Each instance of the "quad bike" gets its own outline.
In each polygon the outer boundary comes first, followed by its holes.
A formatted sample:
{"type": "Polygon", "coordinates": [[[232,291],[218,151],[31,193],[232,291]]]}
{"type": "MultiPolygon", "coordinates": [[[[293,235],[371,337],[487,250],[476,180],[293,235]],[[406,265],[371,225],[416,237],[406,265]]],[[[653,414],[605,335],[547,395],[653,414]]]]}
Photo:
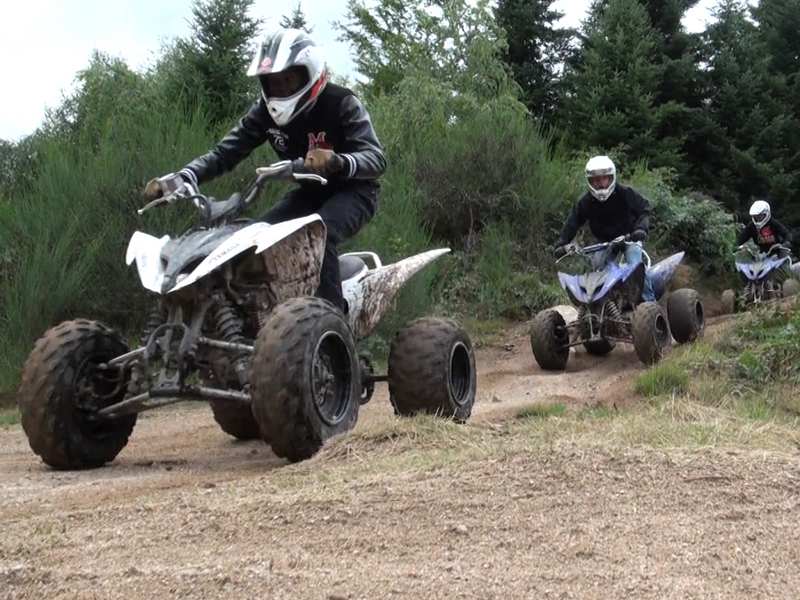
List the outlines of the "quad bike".
{"type": "Polygon", "coordinates": [[[800,290],[800,283],[797,279],[800,274],[800,264],[792,264],[791,249],[781,244],[775,244],[765,252],[761,252],[755,245],[740,245],[734,254],[736,269],[745,285],[738,294],[732,289],[725,290],[722,295],[723,311],[728,314],[736,311],[737,307],[743,309],[766,302],[796,295],[800,290]],[[787,267],[793,276],[788,276],[787,267]]]}
{"type": "Polygon", "coordinates": [[[659,361],[673,336],[678,343],[690,342],[702,335],[704,328],[704,309],[698,293],[691,289],[681,289],[667,294],[667,285],[684,256],[683,252],[675,254],[653,266],[648,255],[643,250],[643,262],[631,265],[623,263],[625,247],[631,243],[626,236],[607,242],[584,247],[574,244],[568,246],[566,254],[555,262],[569,261],[569,266],[558,274],[559,281],[578,310],[577,320],[569,323],[555,309],[547,309],[537,314],[532,324],[530,338],[533,353],[541,368],[549,370],[565,370],[571,346],[583,345],[589,354],[601,356],[612,352],[617,342],[632,343],[639,358],[645,365],[659,361]],[[654,292],[659,302],[641,302],[646,268],[653,283],[654,292]]]}
{"type": "Polygon", "coordinates": [[[385,266],[374,252],[353,253],[340,256],[343,293],[350,307],[346,315],[327,301],[312,296],[318,285],[327,231],[318,214],[272,225],[238,218],[270,179],[325,183],[326,179],[302,171],[302,161],[284,161],[257,170],[258,176],[246,191],[221,202],[200,194],[171,195],[148,204],[140,213],[159,205],[191,201],[199,211],[202,223],[174,239],[135,232],[130,240],[126,260],[136,264],[142,286],[156,295],[155,307],[148,316],[140,347],[130,351],[123,337],[102,323],[83,319],[64,322],[47,331],[36,344],[25,365],[18,397],[24,429],[34,452],[48,465],[61,469],[95,468],[114,459],[126,444],[140,412],[188,399],[208,401],[218,424],[227,433],[239,439],[262,438],[277,455],[296,462],[313,456],[331,436],[353,429],[360,405],[370,400],[376,382],[388,381],[391,402],[397,415],[429,413],[464,422],[470,416],[477,388],[472,342],[452,319],[419,318],[400,331],[390,345],[387,376],[375,374],[368,360],[356,353],[356,341],[369,335],[390,306],[397,292],[412,275],[450,250],[431,250],[385,266]]]}

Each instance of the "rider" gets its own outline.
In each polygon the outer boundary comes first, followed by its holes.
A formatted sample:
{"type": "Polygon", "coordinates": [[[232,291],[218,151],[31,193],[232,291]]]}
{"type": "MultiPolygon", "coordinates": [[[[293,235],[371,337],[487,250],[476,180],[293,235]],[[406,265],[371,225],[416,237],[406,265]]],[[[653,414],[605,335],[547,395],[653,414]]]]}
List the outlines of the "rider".
{"type": "MultiPolygon", "coordinates": [[[[648,201],[634,189],[617,183],[616,178],[616,168],[612,160],[607,156],[595,156],[588,161],[585,168],[588,190],[573,208],[562,230],[555,248],[555,254],[559,257],[565,254],[566,248],[583,224],[587,222],[592,233],[600,242],[609,242],[620,236],[628,236],[633,243],[625,245],[625,261],[629,264],[637,264],[642,262],[642,243],[647,237],[649,229],[649,217],[650,207],[648,201]]],[[[645,301],[655,301],[655,296],[650,278],[646,274],[642,296],[645,301]]]]}
{"type": "Polygon", "coordinates": [[[772,216],[770,204],[764,200],[757,200],[751,206],[749,212],[752,221],[746,225],[738,236],[737,244],[740,246],[752,240],[763,253],[769,251],[774,245],[779,244],[789,247],[791,246],[791,235],[788,229],[772,216]]]}
{"type": "Polygon", "coordinates": [[[322,49],[302,30],[282,29],[268,34],[257,47],[247,74],[259,79],[261,95],[239,122],[210,152],[193,160],[181,170],[150,181],[145,188],[145,199],[152,200],[182,188],[190,191],[199,185],[231,170],[257,147],[268,141],[281,159],[304,158],[304,168],[329,179],[327,187],[306,183],[291,191],[265,214],[261,220],[274,223],[318,213],[327,227],[327,239],[317,294],[346,312],[347,306],[342,294],[337,245],[356,234],[362,226],[372,218],[377,208],[379,191],[378,179],[387,167],[383,151],[365,107],[349,89],[330,83],[322,49]]]}

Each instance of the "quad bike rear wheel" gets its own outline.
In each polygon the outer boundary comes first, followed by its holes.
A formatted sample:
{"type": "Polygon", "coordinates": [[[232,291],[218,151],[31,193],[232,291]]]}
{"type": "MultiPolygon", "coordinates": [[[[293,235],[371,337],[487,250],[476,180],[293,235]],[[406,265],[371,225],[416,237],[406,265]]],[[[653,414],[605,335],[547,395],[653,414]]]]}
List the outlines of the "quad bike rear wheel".
{"type": "Polygon", "coordinates": [[[797,295],[800,291],[800,282],[796,279],[791,278],[785,280],[782,285],[782,293],[785,298],[791,297],[797,295]]]}
{"type": "Polygon", "coordinates": [[[127,443],[137,419],[136,414],[114,419],[104,419],[96,416],[97,410],[121,401],[126,394],[127,378],[120,370],[104,368],[104,364],[128,351],[127,345],[116,332],[99,322],[81,319],[62,323],[47,331],[36,343],[23,368],[21,385],[17,397],[23,427],[32,449],[47,464],[56,469],[75,469],[96,468],[114,459],[127,443]]]}
{"type": "Polygon", "coordinates": [[[351,330],[341,312],[326,300],[310,297],[300,297],[286,301],[276,307],[258,334],[251,366],[251,391],[252,411],[264,441],[271,445],[275,454],[294,462],[310,458],[321,448],[326,440],[353,428],[357,420],[361,387],[358,359],[351,330]]]}
{"type": "Polygon", "coordinates": [[[259,427],[254,417],[250,406],[233,401],[227,400],[220,400],[210,399],[209,403],[215,420],[222,430],[227,434],[240,440],[249,440],[258,439],[261,434],[259,427]]]}
{"type": "Polygon", "coordinates": [[[722,309],[724,314],[733,314],[736,309],[736,294],[734,290],[730,289],[727,289],[723,291],[721,298],[722,309]]]}
{"type": "Polygon", "coordinates": [[[548,309],[538,313],[534,319],[530,331],[530,341],[533,354],[541,368],[547,370],[565,370],[569,355],[569,335],[566,328],[566,323],[562,315],[554,309],[548,309]]]}
{"type": "MultiPolygon", "coordinates": [[[[615,341],[605,338],[590,340],[583,343],[585,350],[590,354],[596,356],[604,356],[610,353],[616,346],[615,341]]],[[[592,314],[590,309],[580,309],[578,319],[581,320],[581,334],[585,340],[591,337],[591,330],[584,319],[587,310],[592,314]]]]}
{"type": "Polygon", "coordinates": [[[663,356],[664,351],[670,344],[670,331],[667,316],[660,305],[656,302],[644,302],[637,306],[632,317],[632,330],[634,347],[637,355],[644,364],[651,365],[659,361],[663,356]]]}
{"type": "Polygon", "coordinates": [[[675,340],[681,344],[693,341],[702,336],[705,327],[704,308],[698,293],[694,289],[682,288],[670,294],[667,303],[667,312],[670,329],[675,340]]]}
{"type": "MultiPolygon", "coordinates": [[[[260,429],[253,415],[251,405],[229,400],[209,399],[209,405],[216,422],[225,433],[240,440],[251,440],[261,438],[260,429]]],[[[237,377],[230,376],[223,367],[223,358],[212,354],[210,372],[203,373],[201,377],[203,384],[209,387],[227,389],[242,389],[237,377]]]]}
{"type": "Polygon", "coordinates": [[[453,320],[437,318],[423,318],[414,321],[398,332],[391,344],[388,362],[388,383],[391,402],[397,415],[406,416],[424,413],[450,418],[458,422],[466,422],[471,414],[476,394],[476,374],[474,353],[469,335],[453,320]]]}

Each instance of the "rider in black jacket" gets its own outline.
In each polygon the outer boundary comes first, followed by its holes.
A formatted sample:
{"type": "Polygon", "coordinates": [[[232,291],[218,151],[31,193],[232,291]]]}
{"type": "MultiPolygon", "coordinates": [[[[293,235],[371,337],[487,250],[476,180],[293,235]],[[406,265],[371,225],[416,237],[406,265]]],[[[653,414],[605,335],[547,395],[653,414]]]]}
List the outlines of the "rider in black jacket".
{"type": "Polygon", "coordinates": [[[352,236],[372,218],[377,208],[379,189],[378,179],[386,167],[385,157],[367,112],[354,93],[343,87],[329,83],[327,69],[320,49],[303,31],[288,29],[268,34],[256,52],[247,74],[260,79],[262,95],[233,129],[208,153],[193,160],[180,171],[148,182],[145,199],[152,200],[186,185],[196,188],[200,184],[231,170],[257,147],[268,141],[281,159],[305,158],[306,169],[330,179],[327,186],[305,184],[291,191],[261,218],[266,222],[275,223],[316,213],[320,215],[327,228],[327,240],[320,278],[319,295],[346,312],[347,308],[342,294],[337,245],[352,236]]]}
{"type": "MultiPolygon", "coordinates": [[[[650,207],[648,201],[634,189],[617,183],[616,178],[616,167],[608,156],[596,156],[589,160],[585,168],[588,190],[579,200],[572,210],[562,229],[555,250],[557,256],[563,255],[566,245],[570,243],[583,225],[588,222],[589,229],[599,242],[609,242],[620,236],[628,236],[633,243],[626,246],[625,261],[630,264],[637,264],[642,261],[642,243],[647,237],[649,230],[649,219],[650,207]]],[[[642,298],[646,301],[654,301],[655,297],[651,280],[646,273],[642,298]]]]}

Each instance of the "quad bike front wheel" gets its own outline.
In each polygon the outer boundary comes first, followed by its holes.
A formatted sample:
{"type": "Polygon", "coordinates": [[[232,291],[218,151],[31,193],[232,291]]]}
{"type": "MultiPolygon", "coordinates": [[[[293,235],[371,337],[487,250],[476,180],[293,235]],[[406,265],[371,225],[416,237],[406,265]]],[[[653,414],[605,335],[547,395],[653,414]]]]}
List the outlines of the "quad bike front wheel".
{"type": "Polygon", "coordinates": [[[352,333],[342,313],[329,302],[314,297],[298,297],[277,306],[261,329],[256,340],[250,375],[252,410],[263,440],[270,444],[275,454],[294,462],[311,458],[330,437],[350,430],[355,426],[358,414],[361,380],[359,373],[359,364],[352,333]]]}
{"type": "Polygon", "coordinates": [[[106,369],[103,365],[112,359],[127,352],[128,347],[121,337],[110,328],[98,322],[87,320],[75,320],[62,323],[47,331],[36,343],[23,368],[21,385],[17,397],[23,427],[32,449],[47,464],[56,469],[75,469],[96,468],[114,459],[127,443],[137,418],[135,414],[111,420],[97,417],[97,411],[122,400],[126,394],[127,378],[117,369],[106,369]]]}
{"type": "Polygon", "coordinates": [[[474,353],[469,335],[454,320],[435,318],[423,318],[414,321],[398,332],[391,345],[388,362],[388,383],[391,401],[396,414],[403,416],[425,413],[450,418],[458,422],[465,422],[471,414],[476,394],[476,375],[474,353]]]}
{"type": "Polygon", "coordinates": [[[702,336],[705,327],[704,308],[698,293],[692,289],[682,288],[670,294],[667,303],[667,312],[670,329],[675,340],[681,344],[693,341],[702,336]]]}
{"type": "Polygon", "coordinates": [[[637,355],[644,364],[651,365],[657,362],[663,357],[663,353],[670,343],[670,331],[667,316],[661,306],[656,302],[644,302],[636,307],[632,319],[633,344],[637,355]]]}
{"type": "Polygon", "coordinates": [[[543,370],[565,370],[569,355],[569,335],[566,328],[566,323],[562,315],[554,309],[548,309],[538,313],[534,319],[530,331],[530,341],[532,351],[537,362],[543,370]]]}

